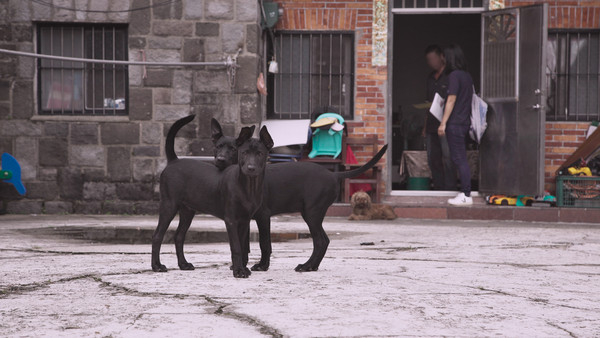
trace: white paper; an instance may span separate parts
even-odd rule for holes
[[[430,112],[435,117],[441,122],[443,117],[445,101],[436,91],[433,101],[431,105]]]
[[[267,126],[268,131],[274,142],[274,147],[302,144],[306,144],[307,143],[310,121],[309,119],[304,119],[302,120],[266,120],[262,122],[262,126]]]

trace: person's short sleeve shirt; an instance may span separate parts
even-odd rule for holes
[[[428,76],[427,83],[427,100],[432,103],[434,98],[436,92],[445,100],[447,96],[448,84],[448,76],[444,71],[436,80],[435,71]],[[426,133],[433,133],[437,134],[438,128],[440,125],[440,121],[429,112],[426,124]]]
[[[447,123],[449,124],[462,125],[471,125],[470,115],[471,117],[471,106],[473,91],[473,80],[468,72],[461,70],[454,70],[448,76],[448,95],[456,95],[456,101],[450,117]]]

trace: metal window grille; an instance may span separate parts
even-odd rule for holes
[[[518,65],[517,45],[519,30],[519,22],[518,11],[507,13],[494,14],[494,12],[484,16],[483,20],[483,24],[485,28],[485,33],[482,37],[483,41],[483,54],[482,59],[483,71],[485,75],[482,85],[482,93],[486,99],[498,99],[503,100],[508,98],[513,99],[518,96],[518,80],[515,75],[517,73]]]
[[[40,59],[38,63],[38,74],[39,112],[43,115],[96,115],[104,116],[127,115],[128,77],[128,69],[126,65],[120,65],[74,62],[58,60]],[[38,52],[42,54],[93,59],[116,60],[128,60],[127,33],[125,26],[89,25],[62,25],[40,25],[38,32]]]
[[[486,4],[486,0],[394,0],[393,8],[410,9],[433,9],[456,8],[483,8]]]
[[[600,30],[550,30],[548,35],[547,82],[547,91],[548,95],[547,104],[547,120],[554,120],[588,121],[600,119]]]
[[[354,52],[354,33],[338,32],[279,32],[274,39],[274,49],[279,66],[279,72],[275,74],[269,73],[269,79],[270,95],[267,114],[269,119],[308,119],[313,111],[320,107],[330,106],[335,108],[340,115],[347,119],[353,119]]]

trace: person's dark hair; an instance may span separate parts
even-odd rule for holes
[[[467,71],[467,62],[463,51],[460,46],[455,44],[452,44],[444,48],[443,53],[445,58],[446,64],[446,72],[449,73],[455,70],[462,70]]]
[[[434,52],[438,55],[442,55],[443,52],[440,46],[436,44],[434,44],[427,46],[427,48],[425,50],[425,55],[430,54],[428,53]]]

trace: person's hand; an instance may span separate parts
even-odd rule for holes
[[[444,124],[440,124],[440,125],[438,129],[438,135],[440,136],[444,136],[445,134],[446,125]]]
[[[425,137],[426,135],[426,127],[423,127],[421,134],[422,137]]]

